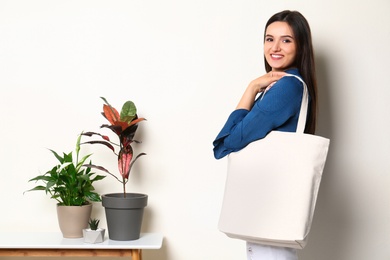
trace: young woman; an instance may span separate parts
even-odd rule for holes
[[[295,132],[303,93],[303,85],[296,77],[283,77],[287,74],[293,74],[303,79],[307,84],[309,95],[309,106],[305,132],[314,134],[316,122],[316,111],[317,101],[315,67],[310,27],[306,19],[298,11],[283,11],[272,16],[268,21],[265,27],[264,40],[264,55],[266,74],[251,81],[242,96],[236,108],[230,115],[222,129],[214,141],[214,155],[217,160],[233,152],[239,151],[253,141],[263,138],[272,130],[291,132]],[[296,249],[260,245],[247,242],[247,253],[248,259],[275,260],[297,260]]]

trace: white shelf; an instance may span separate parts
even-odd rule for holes
[[[0,232],[0,249],[54,249],[161,249],[163,238],[162,234],[156,233],[143,233],[138,240],[126,241],[117,241],[111,240],[106,237],[104,242],[94,244],[84,243],[84,238],[75,238],[77,239],[64,238],[60,232]]]

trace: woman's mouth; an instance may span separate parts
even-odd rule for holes
[[[274,59],[279,59],[283,58],[283,55],[277,54],[271,54],[271,58]]]

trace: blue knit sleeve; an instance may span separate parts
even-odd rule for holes
[[[262,99],[256,100],[251,110],[239,109],[232,112],[221,131],[217,136],[213,143],[214,158],[218,159],[222,158],[232,152],[240,150],[246,146],[251,142],[265,137],[272,130],[295,132],[297,124],[301,102],[303,91],[303,86],[301,82],[294,77],[283,77],[266,93]]]

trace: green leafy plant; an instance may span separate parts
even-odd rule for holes
[[[91,155],[90,153],[79,160],[81,134],[77,138],[75,153],[76,151],[76,159],[73,158],[73,152],[67,153],[63,153],[61,157],[56,151],[50,150],[59,162],[53,168],[42,175],[38,175],[28,181],[40,181],[44,183],[44,185],[39,185],[27,191],[36,191],[40,190],[51,196],[51,198],[57,200],[58,205],[71,206],[79,206],[88,204],[92,201],[93,202],[101,201],[101,197],[95,190],[93,183],[106,177],[102,175],[96,175],[92,172],[90,167],[83,167],[86,161]]]
[[[139,141],[133,139],[138,127],[138,123],[145,120],[145,118],[138,118],[135,104],[131,101],[124,102],[120,115],[117,110],[109,104],[105,98],[101,97],[104,102],[102,115],[111,123],[109,124],[103,124],[100,128],[107,128],[112,130],[118,138],[118,143],[112,142],[108,136],[93,132],[86,132],[82,134],[89,137],[99,135],[102,140],[97,140],[86,142],[84,144],[101,144],[109,148],[118,158],[118,167],[121,178],[119,178],[103,167],[91,164],[88,164],[84,166],[98,169],[107,173],[114,177],[122,184],[124,197],[126,197],[126,185],[129,179],[130,172],[133,165],[140,156],[146,155],[145,153],[141,153],[134,157],[133,149],[131,145],[133,142],[140,143]]]
[[[93,218],[95,219],[90,219],[88,223],[91,230],[97,230],[98,228],[98,226],[100,221],[101,220],[97,219]]]

